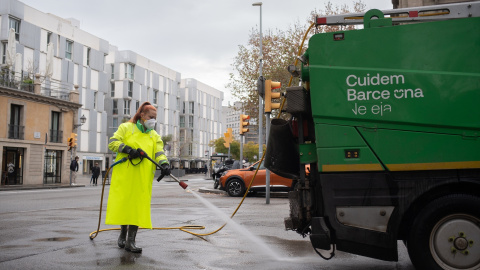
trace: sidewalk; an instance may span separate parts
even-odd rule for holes
[[[85,175],[77,175],[76,181],[76,185],[70,185],[70,179],[63,180],[66,181],[59,184],[46,184],[24,185],[0,185],[0,191],[21,190],[44,189],[70,188],[77,188],[89,186],[90,184],[91,175]],[[187,181],[190,179],[208,179],[207,175],[199,173],[201,174],[189,174],[177,178],[181,181]],[[167,176],[162,181],[168,182],[172,182],[176,181]],[[98,185],[101,185],[103,178],[99,177],[98,180]],[[107,185],[111,182],[107,179]]]
[[[82,175],[78,175],[76,181],[76,185],[70,185],[70,180],[69,178],[63,181],[65,181],[65,182],[54,184],[33,184],[27,185],[29,184],[19,185],[1,185],[0,187],[0,191],[21,190],[44,189],[70,188],[75,188],[88,186],[89,185],[90,177],[92,176]],[[100,183],[100,178],[99,181]]]

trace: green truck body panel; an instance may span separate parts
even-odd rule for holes
[[[315,123],[316,145],[320,171],[332,171],[332,165],[365,164],[377,164],[373,170],[424,170],[435,169],[480,168],[480,30],[480,18],[461,19],[396,26],[375,27],[351,31],[317,34],[310,39],[307,54],[309,65],[302,68],[302,78],[309,78],[312,114]],[[358,158],[346,157],[346,152],[358,149]],[[335,40],[332,36],[343,32],[343,39]],[[358,170],[358,165],[345,170]],[[337,167],[344,171],[346,167]]]
[[[310,38],[308,48],[302,58],[301,78],[304,85],[286,88],[287,107],[285,111],[293,116],[288,120],[272,121],[266,154],[266,167],[275,173],[293,175],[297,183],[289,194],[290,214],[285,220],[285,229],[294,230],[303,236],[309,236],[315,250],[337,250],[389,261],[398,261],[398,240],[403,240],[416,269],[478,269],[480,262],[478,248],[465,249],[471,257],[458,257],[459,253],[452,252],[452,243],[463,241],[464,231],[474,227],[471,235],[479,233],[480,147],[480,18],[480,2],[467,3],[383,11],[391,17],[385,18],[380,10],[372,10],[365,13],[317,17],[317,25],[341,24],[363,16],[364,29],[316,34]],[[393,21],[400,21],[416,23],[391,26]],[[449,17],[431,18],[433,11]],[[301,163],[297,166],[287,167],[289,163]]]

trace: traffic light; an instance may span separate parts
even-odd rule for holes
[[[227,133],[224,133],[225,139],[224,147],[225,146],[227,148],[231,147],[230,146],[230,144],[233,140],[233,135],[232,128],[228,128],[227,131]]]
[[[280,103],[274,103],[273,104],[272,99],[276,99],[280,98],[281,94],[282,93],[276,92],[272,92],[273,89],[281,88],[281,84],[282,83],[269,80],[265,80],[265,112],[271,112],[272,109],[276,109],[280,108]]]
[[[68,151],[70,151],[73,147],[72,146],[73,142],[73,138],[71,137],[69,137],[68,140]]]
[[[77,146],[77,134],[75,133],[71,133],[71,140],[72,138],[71,142],[71,146],[69,147],[74,148]]]
[[[250,130],[249,129],[245,127],[249,125],[249,123],[248,121],[244,121],[250,119],[250,116],[248,115],[241,114],[240,117],[240,125],[239,129],[240,131],[240,135],[242,135]]]

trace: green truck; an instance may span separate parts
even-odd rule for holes
[[[363,29],[314,34],[310,39],[299,71],[302,85],[286,88],[287,105],[285,111],[292,115],[291,120],[272,119],[266,154],[266,167],[277,174],[297,179],[296,189],[289,193],[290,215],[285,221],[285,227],[309,238],[317,254],[328,259],[328,251],[332,257],[335,250],[391,261],[398,261],[398,243],[405,243],[412,262],[417,269],[480,269],[480,1],[466,3],[392,10],[388,11],[372,10],[365,13],[317,18],[317,25],[363,23]]]

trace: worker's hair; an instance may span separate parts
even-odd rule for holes
[[[129,122],[136,123],[140,118],[141,120],[141,113],[145,113],[151,110],[157,111],[156,110],[156,108],[148,102],[144,102],[139,108],[136,113],[129,121]]]

